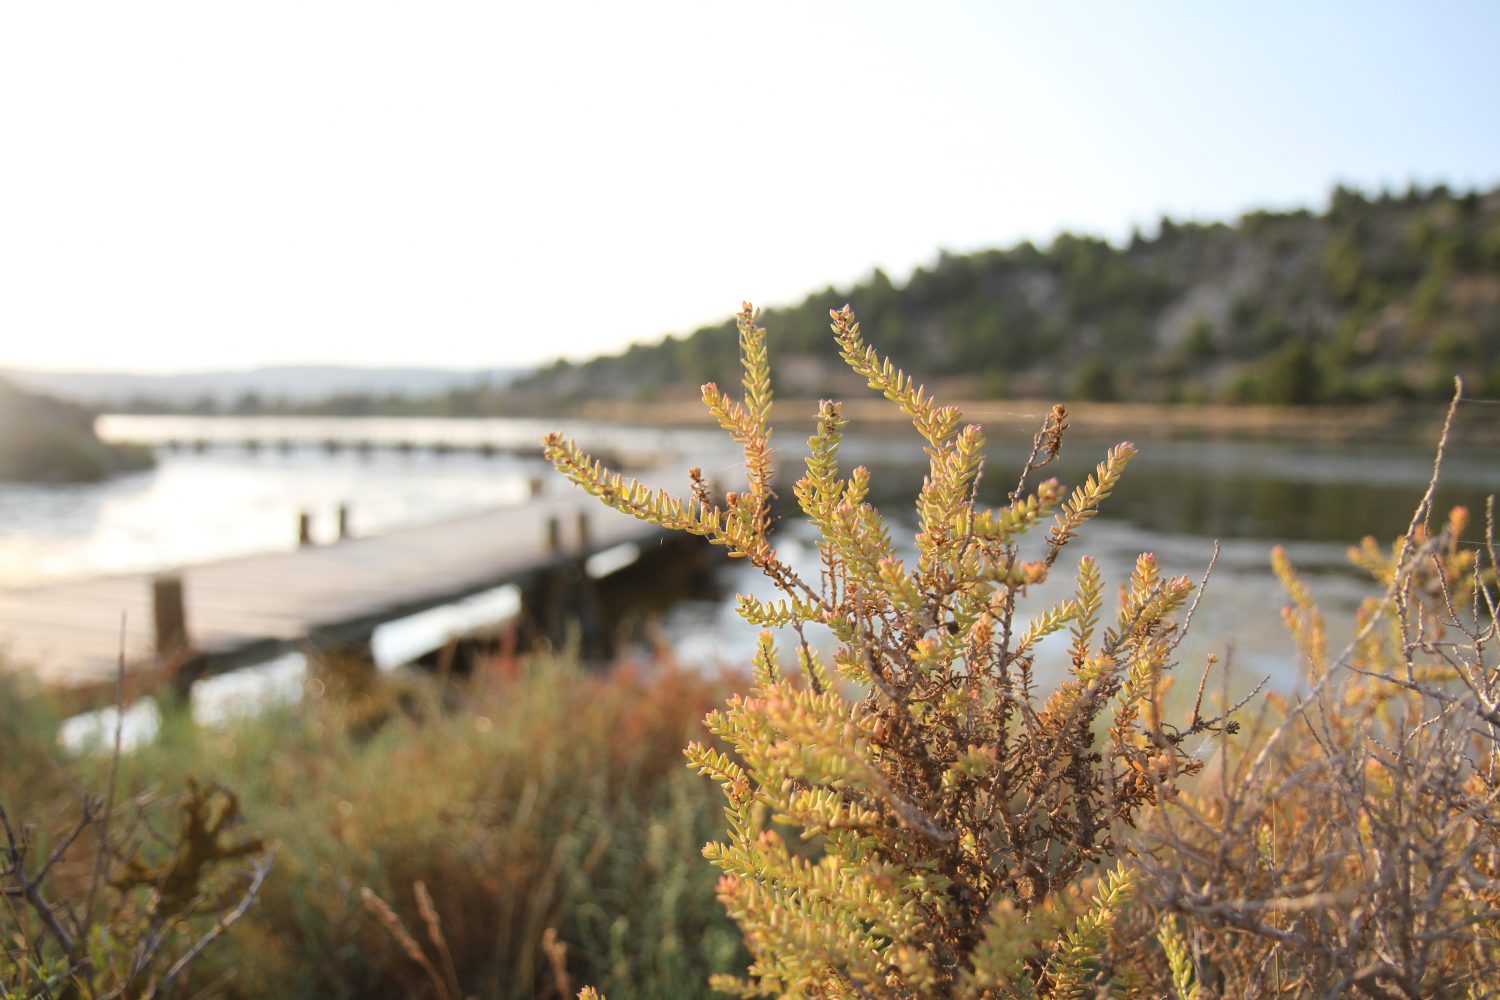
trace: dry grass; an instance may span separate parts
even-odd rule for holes
[[[183,994],[228,997],[548,997],[574,982],[598,982],[618,997],[697,997],[709,975],[744,966],[738,937],[714,900],[714,878],[698,851],[717,825],[715,796],[684,768],[681,749],[724,688],[692,673],[655,665],[624,666],[607,676],[582,674],[565,657],[489,663],[464,689],[440,700],[431,686],[415,682],[340,684],[323,677],[321,699],[220,730],[201,731],[170,711],[157,744],[121,761],[118,778],[122,801],[157,801],[195,775],[237,789],[238,802],[184,818],[231,837],[252,830],[278,849],[276,862],[253,907],[183,972]],[[53,758],[54,721],[42,702],[17,697],[0,712],[0,794],[38,835],[37,852],[50,850],[45,831],[64,836],[76,820],[81,790],[103,787],[107,764]],[[170,888],[202,856],[152,849],[140,865],[112,867],[118,893],[137,883]],[[397,925],[411,929],[405,941],[363,900],[381,899]],[[157,808],[155,826],[170,836],[169,812]],[[130,837],[156,838],[137,822]]]
[[[607,676],[586,676],[562,659],[545,658],[483,672],[453,710],[420,699],[373,729],[368,695],[351,706],[327,703],[159,749],[138,762],[145,773],[194,766],[241,786],[247,815],[281,848],[277,872],[249,917],[200,969],[201,982],[226,977],[221,993],[233,997],[545,997],[558,995],[560,982],[544,941],[565,949],[567,977],[604,984],[618,997],[695,996],[709,975],[742,963],[737,937],[713,900],[713,877],[697,856],[715,823],[713,798],[682,767],[681,748],[719,689],[694,674],[655,667],[619,669]],[[403,941],[366,898],[377,898],[409,933]]]

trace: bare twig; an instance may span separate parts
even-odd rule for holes
[[[77,964],[80,957],[78,942],[62,925],[53,906],[45,899],[37,882],[28,876],[24,862],[24,849],[12,826],[4,806],[0,803],[0,826],[4,831],[7,841],[6,854],[10,868],[9,873],[17,882],[22,897],[56,940],[71,964]]]
[[[191,947],[172,964],[152,992],[157,992],[175,980],[204,950],[224,933],[246,913],[255,900],[263,883],[273,864],[277,848],[273,845],[260,862],[253,867],[251,880],[235,907],[219,918],[209,930],[199,937]]]
[[[110,822],[116,801],[119,765],[122,752],[122,736],[125,708],[125,672],[126,612],[121,611],[114,698],[116,721],[102,817],[95,857],[95,864],[86,899],[83,919],[85,926],[92,926],[99,888],[106,879],[110,850]]]

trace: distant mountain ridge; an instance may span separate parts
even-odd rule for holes
[[[424,368],[367,368],[352,366],[308,365],[304,366],[272,366],[240,371],[215,371],[166,375],[100,372],[61,372],[0,369],[0,374],[21,386],[99,409],[133,409],[152,408],[142,404],[161,403],[173,408],[201,408],[206,399],[222,410],[237,406],[252,396],[262,408],[311,403],[336,397],[427,397],[477,385],[504,386],[528,370],[518,368],[473,370]]]

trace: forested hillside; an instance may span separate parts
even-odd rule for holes
[[[949,395],[1180,402],[1206,401],[1284,404],[1351,403],[1447,396],[1454,373],[1464,375],[1473,393],[1500,397],[1500,192],[1456,194],[1442,187],[1373,198],[1339,187],[1325,211],[1253,212],[1230,224],[1179,224],[1164,219],[1153,236],[1136,235],[1123,249],[1095,238],[1062,235],[1045,249],[1026,243],[1009,249],[943,256],[898,286],[880,272],[853,288],[819,290],[799,305],[765,312],[781,392],[808,397],[847,394],[851,388],[827,332],[828,308],[852,302],[870,339],[917,376],[944,385]],[[694,392],[702,381],[732,382],[738,375],[733,321],[581,364],[557,363],[496,395],[504,410],[541,410],[585,399],[656,400]]]

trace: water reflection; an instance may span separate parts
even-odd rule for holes
[[[1068,595],[1069,569],[1084,554],[1098,559],[1109,587],[1126,579],[1139,552],[1155,552],[1167,574],[1200,577],[1213,553],[1213,539],[1220,539],[1223,552],[1192,629],[1178,652],[1187,669],[1196,670],[1210,653],[1233,662],[1231,685],[1243,691],[1266,676],[1276,689],[1296,684],[1297,657],[1280,621],[1286,595],[1268,567],[1271,546],[1283,543],[1328,617],[1329,640],[1336,650],[1352,636],[1353,609],[1375,588],[1347,564],[1347,548],[1368,534],[1389,542],[1404,531],[1431,475],[1432,453],[1422,445],[1353,445],[1230,440],[1137,440],[1140,452],[1098,519],[1086,527],[1051,580],[1028,596],[1026,609],[1035,614]],[[664,625],[679,658],[688,663],[742,668],[754,651],[756,630],[739,621],[732,602],[691,602],[674,609]],[[842,457],[872,467],[873,501],[886,513],[898,541],[912,537],[912,504],[926,467],[890,457],[920,451],[908,438],[852,438]],[[1450,448],[1436,502],[1440,512],[1457,503],[1481,512],[1485,496],[1500,489],[1500,464],[1486,450],[1457,442]],[[1001,442],[989,455],[983,500],[1002,504],[1025,457],[1022,444]],[[1073,486],[1084,479],[1114,441],[1070,439],[1060,462],[1043,472]],[[778,550],[811,579],[819,572],[813,538],[793,511],[788,511]],[[733,563],[719,571],[722,591],[780,597],[752,568]],[[1063,670],[1061,651],[1053,651],[1051,673]]]
[[[1232,662],[1234,686],[1242,691],[1268,676],[1274,689],[1286,690],[1297,682],[1295,653],[1282,627],[1280,610],[1288,600],[1269,567],[1269,546],[1254,540],[1223,541],[1216,569],[1196,613],[1194,625],[1179,649],[1179,661],[1195,672],[1209,653]],[[1167,535],[1100,518],[1088,524],[1066,551],[1048,582],[1032,588],[1020,604],[1023,621],[1072,596],[1073,569],[1085,554],[1098,561],[1111,601],[1116,587],[1127,579],[1140,552],[1154,552],[1166,575],[1187,575],[1197,582],[1214,554],[1211,540],[1183,535]],[[782,597],[760,573],[742,561],[725,561],[716,572],[719,599],[681,602],[666,615],[662,628],[678,661],[707,669],[743,669],[754,652],[759,631],[741,620],[730,597],[741,592],[764,600]],[[1293,542],[1286,547],[1294,563],[1308,571],[1306,583],[1329,617],[1328,636],[1335,649],[1352,637],[1353,610],[1374,588],[1353,573],[1316,573],[1316,569],[1343,565],[1345,546],[1328,542]],[[777,539],[777,553],[806,579],[818,579],[819,565],[815,534],[803,521],[787,520]],[[1067,635],[1060,632],[1052,646],[1040,650],[1037,666],[1039,679],[1057,678],[1065,671]],[[899,556],[911,565],[915,558],[909,527],[891,518]],[[825,629],[810,626],[806,632],[811,645],[830,656],[835,645]],[[789,629],[777,638],[787,662],[798,639]]]
[[[1100,516],[1162,534],[1267,541],[1333,541],[1347,546],[1370,534],[1389,540],[1403,532],[1432,472],[1432,452],[1421,444],[1363,445],[1226,440],[1137,439],[1138,454]],[[1460,503],[1482,512],[1485,496],[1500,490],[1500,459],[1485,448],[1454,442],[1446,459],[1436,502],[1439,511]],[[872,465],[877,503],[905,506],[920,487],[924,466],[911,462],[891,462],[891,452],[910,454],[913,448],[864,441],[851,450],[852,460]],[[1072,486],[1088,476],[1114,440],[1070,439],[1059,461],[1043,472]],[[1011,470],[1018,469],[1025,458],[1019,443],[990,449],[983,500],[998,505],[1014,485]]]
[[[163,453],[156,469],[97,484],[73,485],[0,484],[0,586],[20,586],[68,578],[150,570],[196,562],[291,548],[297,544],[296,520],[302,510],[312,513],[314,539],[324,543],[337,538],[337,507],[349,503],[354,533],[367,534],[521,501],[528,495],[530,480],[546,471],[540,461],[498,456],[375,453],[367,456],[308,449],[249,453],[231,448],[203,452]]]

